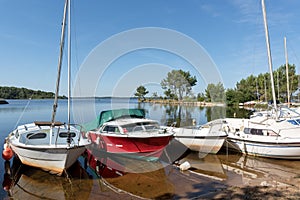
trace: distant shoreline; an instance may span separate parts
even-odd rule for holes
[[[196,101],[181,101],[173,100],[167,99],[169,100],[157,99],[146,99],[143,101],[138,101],[141,102],[146,103],[161,104],[178,105],[192,106],[209,107],[218,106],[222,107],[227,105],[226,104],[221,102],[214,102]]]
[[[75,100],[86,99],[90,99],[94,100],[101,99],[105,99],[110,100],[108,99],[114,100],[112,99],[120,100],[124,99],[125,100],[131,99],[132,100],[137,100],[138,103],[148,103],[153,104],[172,105],[180,105],[189,106],[208,107],[212,107],[217,106],[222,107],[226,106],[226,104],[221,102],[215,102],[195,101],[182,101],[167,99],[146,99],[142,101],[140,100],[136,97],[113,97],[105,96],[103,97],[71,97],[71,99]],[[53,100],[55,98],[33,98],[29,100]],[[27,100],[29,99],[8,99],[11,100]],[[5,101],[8,105],[8,102],[4,99],[2,99],[3,102]],[[60,100],[65,100],[68,98],[63,98]],[[0,104],[5,104],[1,102],[1,98],[0,100]]]

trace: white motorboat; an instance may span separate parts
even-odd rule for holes
[[[223,131],[228,134],[226,146],[246,154],[263,157],[285,159],[300,159],[300,117],[298,113],[293,110],[286,108],[279,108],[277,107],[273,75],[271,54],[268,33],[264,0],[262,0],[262,11],[263,11],[266,39],[268,54],[268,59],[270,74],[274,107],[270,112],[268,111],[257,112],[248,119],[234,118],[228,118],[224,119]]]
[[[210,122],[208,122],[208,123],[198,127],[178,127],[180,128],[172,127],[167,128],[171,130],[174,132],[174,138],[183,144],[188,148],[193,151],[197,151],[198,152],[216,154],[220,149],[223,145],[224,142],[227,137],[226,133],[221,131],[222,127],[222,121],[220,120],[214,120]]]
[[[249,119],[229,118],[224,119],[224,123],[223,128],[224,132],[228,134],[227,143],[228,147],[234,149],[243,153],[256,156],[265,157],[287,159],[300,159],[300,117],[296,118],[280,118],[277,120],[271,115],[267,116],[263,115],[261,116],[256,116]]]
[[[56,89],[52,115],[52,120],[49,122],[36,122],[18,126],[17,128],[10,133],[6,139],[6,146],[10,147],[17,157],[18,156],[22,163],[31,166],[41,168],[55,174],[61,175],[63,171],[69,168],[85,150],[87,145],[90,143],[75,126],[70,125],[70,76],[68,76],[69,85],[68,92],[68,123],[55,122],[56,111],[58,100],[58,96],[63,49],[65,29],[67,14],[69,12],[68,22],[70,31],[70,2],[66,0],[64,10],[64,14],[62,28],[60,54],[58,68],[58,75],[56,85]],[[70,55],[68,52],[68,68],[70,71]]]

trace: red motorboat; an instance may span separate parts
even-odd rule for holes
[[[108,153],[112,153],[134,158],[152,161],[158,160],[165,148],[173,137],[173,133],[166,129],[162,129],[157,121],[145,118],[145,111],[142,109],[119,109],[115,110],[103,111],[97,119],[85,126],[88,130],[87,134],[94,145],[94,150],[96,144],[99,151],[104,151]],[[97,126],[97,128],[91,129],[92,126]]]

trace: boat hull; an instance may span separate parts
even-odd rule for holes
[[[53,174],[61,175],[65,169],[68,169],[72,164],[76,162],[77,158],[86,150],[85,146],[79,146],[72,148],[57,148],[59,147],[51,148],[52,147],[43,148],[27,147],[17,146],[10,144],[11,147],[22,163],[29,166],[36,167],[40,168]]]
[[[227,140],[227,147],[236,151],[238,151],[248,155],[250,155],[269,158],[284,159],[300,159],[300,141],[282,141],[278,140],[276,141],[262,142],[250,140],[228,137]]]
[[[220,150],[224,143],[227,136],[227,134],[219,131],[214,133],[212,131],[211,133],[209,128],[196,129],[186,128],[174,128],[173,131],[175,132],[174,136],[176,140],[177,140],[183,144],[190,149],[190,150],[199,152],[206,153],[216,154]]]
[[[156,137],[138,137],[112,136],[101,134],[93,133],[89,133],[92,142],[97,145],[98,151],[103,151],[109,153],[118,154],[127,157],[139,159],[147,160],[151,161],[158,160],[162,153],[164,149],[169,143],[173,136],[169,135]]]

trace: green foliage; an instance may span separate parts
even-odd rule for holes
[[[177,99],[177,96],[173,93],[172,93],[171,89],[167,89],[167,91],[166,89],[164,93],[166,97],[166,99]]]
[[[201,102],[205,101],[206,98],[204,94],[202,93],[198,93],[197,97],[197,101],[201,101]]]
[[[256,78],[252,75],[251,74],[248,78],[244,79],[243,79],[239,82],[236,85],[237,90],[236,90],[238,93],[237,97],[238,96],[240,101],[244,102],[252,100],[256,98]]]
[[[267,101],[272,99],[272,91],[270,77],[270,73],[264,73],[257,76],[251,75],[243,79],[236,83],[236,87],[232,89],[227,89],[226,92],[222,83],[214,84],[208,84],[204,94],[200,92],[197,96],[197,101],[220,102],[225,102],[226,100],[227,105],[238,105],[239,103],[256,100],[263,101]],[[164,90],[164,97],[159,97],[163,99],[183,100],[187,101],[195,99],[190,97],[192,96],[192,87],[196,85],[197,81],[195,76],[191,76],[190,72],[186,72],[182,70],[173,70],[168,73],[166,78],[161,81],[161,85]],[[274,81],[276,97],[282,102],[287,102],[287,85],[286,66],[282,64],[278,69],[273,72]],[[299,75],[296,75],[296,65],[289,65],[289,81],[290,95],[297,90],[298,86]],[[136,96],[143,98],[149,92],[141,85],[137,90]],[[157,93],[153,93],[153,97],[157,99]]]
[[[190,95],[192,90],[192,86],[196,85],[197,80],[195,76],[191,76],[190,72],[186,72],[182,70],[172,70],[172,71],[168,73],[166,78],[161,81],[161,85],[162,87],[165,91],[165,95],[168,97],[177,99],[181,100],[186,96]]]
[[[239,93],[234,89],[228,89],[226,92],[226,101],[227,105],[231,106],[234,105],[238,105],[239,101],[239,96],[242,96],[240,95],[236,95]]]
[[[138,99],[143,101],[145,99],[145,95],[149,93],[149,91],[147,91],[147,89],[143,86],[139,86],[136,90],[135,96],[139,98]]]
[[[156,98],[154,99],[158,98],[158,96],[157,92],[155,92],[152,94],[152,98]]]
[[[245,79],[243,79],[237,83],[235,89],[228,89],[226,92],[226,100],[228,105],[255,100],[263,101],[267,101],[272,99],[272,91],[270,77],[270,73],[264,73],[257,76],[250,75]],[[278,69],[273,72],[275,91],[276,96],[277,100],[283,102],[287,102],[287,85],[286,66],[282,64]],[[298,87],[299,75],[296,75],[296,67],[294,64],[292,65],[289,64],[289,82],[290,94],[294,92]]]
[[[224,102],[225,100],[225,90],[223,84],[219,82],[218,84],[208,84],[207,89],[205,91],[206,96],[208,101],[211,102]]]
[[[54,95],[56,95],[52,92],[47,92],[39,90],[33,90],[24,88],[10,87],[0,87],[0,98],[9,99],[26,99],[30,98],[35,99],[43,99],[54,98]],[[59,98],[65,98],[67,97],[63,96]]]

